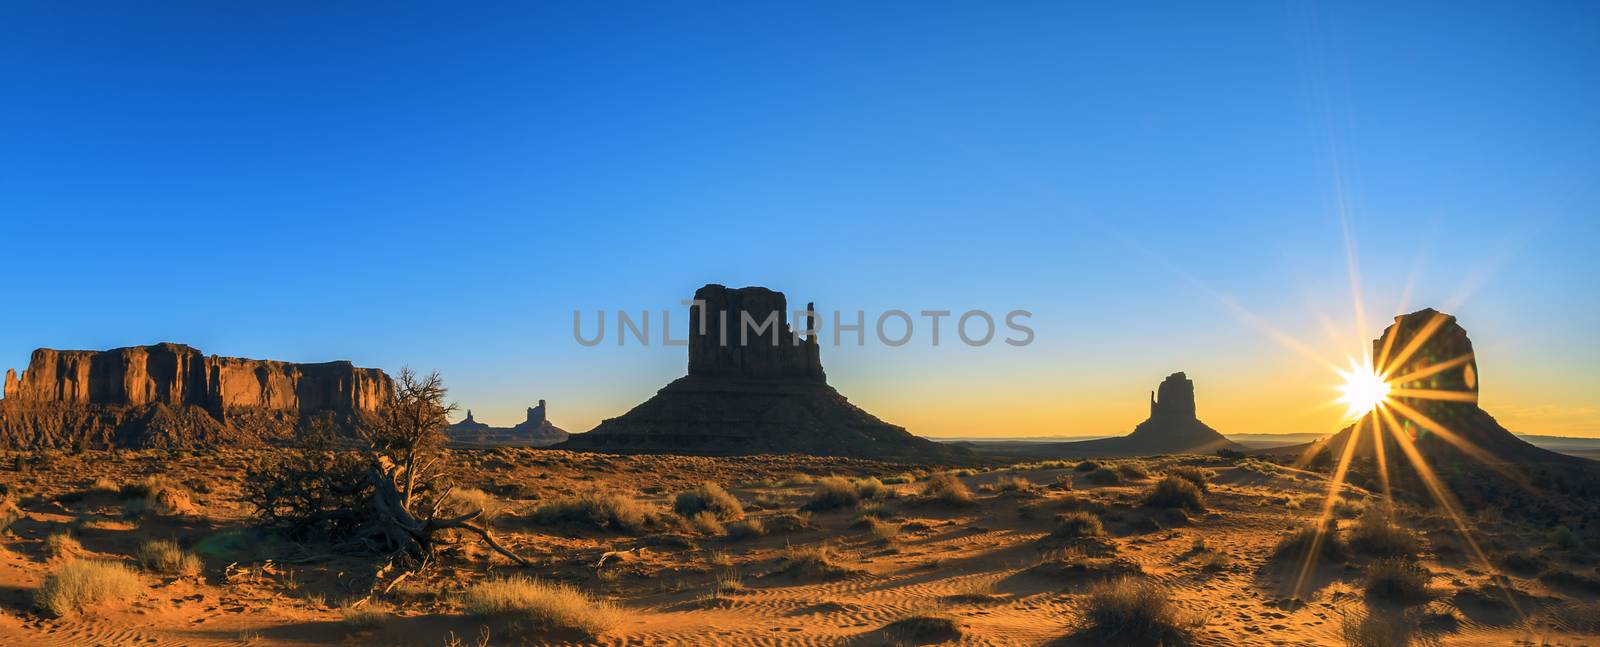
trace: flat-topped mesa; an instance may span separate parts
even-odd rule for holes
[[[140,407],[151,405],[198,406],[219,414],[235,408],[257,408],[300,412],[331,411],[343,413],[375,413],[393,392],[392,381],[381,370],[358,368],[347,361],[305,364],[204,355],[201,351],[182,344],[165,343],[100,351],[36,349],[26,370],[5,393],[5,399],[35,404],[98,405]]]
[[[709,284],[696,291],[694,297],[697,305],[690,308],[688,337],[689,341],[688,374],[692,377],[791,380],[825,383],[826,377],[821,364],[814,315],[808,314],[801,320],[802,330],[798,332],[791,328],[785,294],[762,287],[729,288],[718,284]],[[806,313],[814,313],[813,304],[808,304]]]
[[[356,367],[346,361],[307,364],[206,355],[184,344],[165,343],[100,351],[35,349],[26,370],[19,375],[8,370],[0,405],[0,446],[45,446],[84,442],[92,446],[193,446],[215,444],[250,444],[281,436],[308,417],[333,415],[335,424],[348,428],[371,420],[393,395],[393,382],[382,370]]]
[[[1168,376],[1151,395],[1150,412],[1151,417],[1176,418],[1187,420],[1196,418],[1196,408],[1193,381],[1187,378],[1184,372],[1177,372]]]

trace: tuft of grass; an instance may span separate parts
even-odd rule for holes
[[[490,524],[503,515],[507,508],[505,503],[491,494],[475,488],[461,488],[450,491],[445,507],[451,515],[458,515],[478,512],[477,521],[486,524]]]
[[[953,617],[943,613],[918,613],[897,620],[884,627],[883,634],[893,644],[922,644],[945,643],[955,641],[962,637],[961,624]]]
[[[816,488],[812,497],[801,509],[807,511],[826,511],[857,506],[861,499],[861,494],[856,485],[848,479],[840,476],[828,476],[816,481]]]
[[[1404,558],[1386,557],[1375,561],[1366,567],[1364,577],[1364,590],[1369,599],[1408,606],[1412,606],[1426,603],[1429,599],[1427,584],[1430,578],[1428,571],[1417,562]]]
[[[803,473],[797,473],[791,475],[778,483],[778,487],[796,487],[814,484],[814,477]]]
[[[1331,519],[1323,528],[1319,542],[1316,523],[1310,523],[1300,527],[1283,538],[1273,547],[1272,556],[1278,559],[1305,559],[1311,552],[1315,544],[1318,558],[1330,563],[1343,563],[1348,553],[1348,547],[1339,536]]]
[[[674,512],[686,518],[691,518],[702,512],[710,513],[717,521],[736,521],[744,517],[744,510],[738,499],[726,491],[718,483],[707,481],[696,487],[676,495],[674,503]]]
[[[1123,477],[1117,470],[1105,467],[1098,467],[1084,475],[1083,480],[1096,485],[1117,485],[1123,483]]]
[[[1194,484],[1200,491],[1205,492],[1209,491],[1209,485],[1210,479],[1215,475],[1212,471],[1196,466],[1180,466],[1171,469],[1167,472],[1168,476],[1181,478]]]
[[[1226,553],[1218,551],[1207,551],[1201,559],[1200,566],[1202,571],[1209,572],[1214,572],[1226,570],[1232,566],[1234,562],[1233,558]]]
[[[767,532],[765,525],[759,518],[751,517],[735,522],[727,526],[727,536],[731,539],[749,539],[764,536]]]
[[[1034,486],[1026,477],[1008,475],[998,477],[995,482],[994,487],[996,491],[1002,494],[1033,494],[1035,490]]]
[[[790,533],[814,529],[809,512],[800,511],[798,512],[782,512],[769,516],[765,522],[766,530],[770,533]]]
[[[67,532],[58,532],[47,536],[43,542],[44,551],[47,557],[54,558],[75,556],[84,553],[82,545]]]
[[[593,637],[602,635],[622,620],[623,611],[610,603],[597,601],[573,586],[517,576],[481,582],[470,587],[462,596],[462,610],[473,616],[505,620],[520,628],[576,632]]]
[[[1415,535],[1394,523],[1391,515],[1385,506],[1374,505],[1368,507],[1347,534],[1347,540],[1351,548],[1358,552],[1369,555],[1385,557],[1414,557],[1420,550],[1419,542]]]
[[[888,522],[873,516],[861,515],[853,525],[857,527],[865,528],[874,538],[885,541],[891,541],[897,537],[901,529],[900,524]]]
[[[186,514],[194,512],[194,507],[188,490],[163,478],[152,476],[133,483],[123,485],[120,489],[120,496],[127,501],[125,505],[128,514],[133,515],[153,514],[163,516],[170,516]]]
[[[1131,577],[1124,577],[1098,584],[1090,589],[1083,602],[1083,616],[1086,623],[1085,632],[1103,640],[1116,640],[1118,644],[1137,643],[1164,644],[1184,643],[1203,620],[1197,616],[1185,615],[1170,599],[1170,593],[1155,583]]]
[[[0,499],[0,534],[4,534],[10,527],[14,523],[24,515],[13,499],[8,498]]]
[[[374,602],[355,607],[348,607],[341,609],[341,619],[345,625],[352,628],[364,630],[378,627],[393,617],[393,611],[389,606],[378,602]]]
[[[713,513],[709,511],[701,511],[690,516],[685,521],[689,528],[700,534],[710,536],[720,536],[726,534],[726,530]]]
[[[181,549],[177,542],[169,539],[160,539],[144,543],[139,549],[136,557],[141,567],[150,572],[171,575],[190,576],[199,574],[203,566],[201,559],[197,556]]]
[[[563,497],[539,505],[534,511],[531,518],[536,523],[547,525],[565,525],[587,527],[595,529],[636,534],[655,524],[655,514],[648,508],[628,495],[612,492],[589,491],[585,493]]]
[[[971,492],[962,481],[951,473],[942,472],[931,475],[924,485],[921,495],[927,500],[944,505],[954,507],[971,505],[974,501]]]
[[[778,572],[797,577],[830,579],[851,575],[857,572],[838,563],[840,557],[833,549],[826,545],[803,547],[788,547],[784,553]]]
[[[99,477],[88,488],[87,493],[92,494],[119,494],[121,490],[121,486],[113,480],[103,477]]]
[[[1056,518],[1056,528],[1051,532],[1050,537],[1060,539],[1070,539],[1100,537],[1105,535],[1103,524],[1097,516],[1092,513],[1083,511],[1060,513]]]
[[[137,574],[123,564],[104,561],[74,560],[63,564],[47,576],[34,595],[35,602],[42,608],[58,616],[65,616],[77,613],[87,606],[103,602],[124,601],[134,597],[144,588]]]
[[[1144,480],[1150,478],[1149,472],[1145,469],[1143,465],[1138,463],[1120,463],[1115,466],[1116,471],[1125,479],[1130,480]]]
[[[881,479],[881,482],[886,485],[898,485],[914,483],[916,480],[916,476],[910,473],[903,473],[903,474],[888,476]]]
[[[1144,505],[1152,507],[1181,508],[1196,512],[1202,512],[1206,509],[1203,495],[1199,487],[1189,480],[1175,475],[1169,475],[1157,483],[1144,498]]]

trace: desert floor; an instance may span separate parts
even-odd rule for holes
[[[1292,598],[1299,560],[1272,558],[1276,543],[1320,514],[1327,487],[1325,476],[1258,462],[1199,457],[1113,461],[1123,483],[1095,484],[1071,462],[956,472],[974,496],[971,504],[951,505],[923,495],[928,467],[805,457],[703,458],[583,454],[529,449],[453,450],[463,485],[488,493],[497,537],[535,564],[522,568],[465,537],[442,550],[434,567],[367,601],[371,563],[258,531],[238,493],[253,452],[130,452],[0,456],[0,481],[17,507],[0,543],[0,643],[20,645],[489,645],[594,643],[618,645],[720,644],[735,645],[825,644],[1114,645],[1132,641],[1086,634],[1085,591],[1110,577],[1129,576],[1158,584],[1190,626],[1193,644],[1247,645],[1441,644],[1480,645],[1600,645],[1600,583],[1593,551],[1553,545],[1550,530],[1507,522],[1491,511],[1467,519],[1494,567],[1485,567],[1462,542],[1446,515],[1403,506],[1396,517],[1421,538],[1431,600],[1404,610],[1366,601],[1362,555],[1313,569],[1297,603]],[[589,637],[468,615],[462,610],[462,592],[487,579],[518,574],[569,584],[621,610],[602,634]],[[75,559],[113,560],[132,565],[144,541],[171,538],[204,560],[198,575],[139,574],[142,591],[60,616],[38,609],[33,595],[48,574]],[[535,522],[539,504],[592,490],[634,497],[655,523],[633,530]],[[765,531],[734,521],[693,524],[673,516],[674,494],[709,480],[728,489]],[[1211,471],[1204,511],[1188,512],[1142,505],[1162,473],[1182,464]],[[801,514],[826,475],[881,479],[862,502]],[[157,475],[186,490],[190,501],[164,513],[145,510],[116,487]],[[1058,513],[1083,510],[1102,519],[1105,537],[1053,539]],[[1372,495],[1349,487],[1337,523],[1348,528]],[[1511,600],[1491,582],[1494,571],[1505,573]],[[350,609],[364,606],[375,612],[358,620]],[[918,630],[927,617],[949,621]]]

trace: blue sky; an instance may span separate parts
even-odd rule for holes
[[[1403,304],[1457,313],[1479,347],[1485,406],[1515,431],[1600,436],[1596,182],[1600,177],[1600,8],[1588,3],[1256,3],[1220,10],[1185,3],[1070,7],[1061,3],[611,4],[270,4],[14,5],[0,22],[0,240],[6,271],[0,318],[0,366],[23,367],[33,347],[93,348],[179,340],[214,354],[441,370],[458,401],[487,422],[510,424],[543,397],[555,422],[576,431],[623,412],[684,370],[682,348],[582,347],[571,339],[572,310],[672,308],[701,284],[765,285],[826,309],[1029,309],[1038,340],[1029,347],[824,348],[831,381],[857,404],[922,434],[949,436],[1123,433],[1141,418],[1147,391],[1169,372],[1185,369],[1198,383],[1201,416],[1224,433],[1332,431],[1339,423],[1327,367],[1273,341],[1263,323],[1333,360],[1358,351]],[[1347,270],[1348,230],[1366,314],[1356,317]]]

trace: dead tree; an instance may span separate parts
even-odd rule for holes
[[[461,530],[475,534],[497,552],[522,565],[529,563],[500,544],[486,528],[473,522],[482,514],[481,509],[452,517],[439,517],[450,491],[441,489],[442,476],[437,468],[438,452],[445,442],[444,429],[456,405],[446,403],[447,392],[437,371],[419,379],[408,367],[398,375],[394,399],[384,408],[380,423],[361,432],[373,452],[366,476],[371,484],[371,528],[361,540],[376,550],[390,552],[392,564],[395,557],[408,556],[418,568],[430,563],[436,543],[434,535],[447,530]]]

